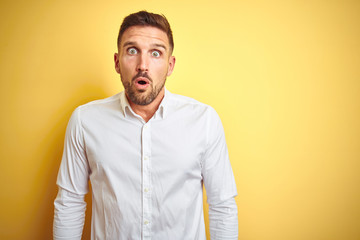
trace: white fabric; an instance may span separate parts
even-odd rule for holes
[[[85,208],[84,196],[88,191],[88,179],[92,183],[92,231],[91,235],[93,240],[116,239],[150,239],[165,240],[206,239],[203,213],[202,186],[205,185],[209,206],[209,212],[211,239],[237,239],[238,231],[237,209],[234,198],[237,194],[233,173],[230,165],[224,133],[220,119],[213,108],[189,98],[173,94],[166,90],[164,98],[155,114],[147,123],[138,115],[133,112],[123,92],[106,99],[91,102],[77,108],[70,119],[67,129],[63,156],[57,180],[59,192],[55,202],[54,231],[54,239],[81,239]]]

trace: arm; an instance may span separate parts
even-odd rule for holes
[[[238,239],[238,227],[237,206],[234,198],[231,198],[219,204],[209,204],[209,211],[210,233],[211,239]]]
[[[234,178],[228,155],[227,144],[226,146],[224,131],[220,120],[216,112],[211,108],[209,111],[207,126],[207,147],[203,157],[202,166],[202,172],[204,184],[207,195],[207,201],[209,205],[209,212],[210,232],[211,240],[238,239],[238,225],[237,208],[234,197],[237,195],[237,192]]]
[[[83,129],[81,125],[80,116],[80,110],[76,109],[71,117],[67,127],[65,139],[64,150],[60,167],[58,174],[57,183],[59,187],[58,195],[54,203],[55,209],[54,213],[53,232],[53,236],[55,240],[79,240],[81,239],[85,216],[86,203],[84,200],[84,196],[88,191],[89,167],[86,155],[83,133]]]
[[[85,217],[86,203],[84,200],[84,195],[80,195],[72,193],[64,189],[59,188],[58,194],[56,199],[54,203],[55,207],[54,221],[53,230],[53,240],[80,240],[82,235]]]

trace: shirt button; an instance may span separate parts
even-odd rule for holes
[[[149,127],[146,125],[143,127],[146,129]]]
[[[149,191],[148,188],[145,188],[144,191],[145,192],[147,193]]]
[[[145,155],[144,160],[148,160],[148,157],[146,156]]]
[[[149,223],[146,219],[144,222],[145,225],[149,224]]]

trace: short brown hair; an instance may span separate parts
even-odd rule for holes
[[[127,29],[133,26],[150,26],[155,27],[163,31],[167,34],[169,40],[170,50],[172,52],[174,48],[174,44],[173,37],[169,22],[167,20],[165,16],[163,15],[156,14],[145,11],[139,11],[139,12],[131,14],[124,18],[124,19],[119,31],[117,42],[118,47],[119,47],[121,40],[121,38],[126,29]]]

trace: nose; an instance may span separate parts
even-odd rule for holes
[[[142,53],[139,57],[137,68],[137,71],[144,72],[148,71],[149,60],[147,55],[143,53],[143,55]]]

